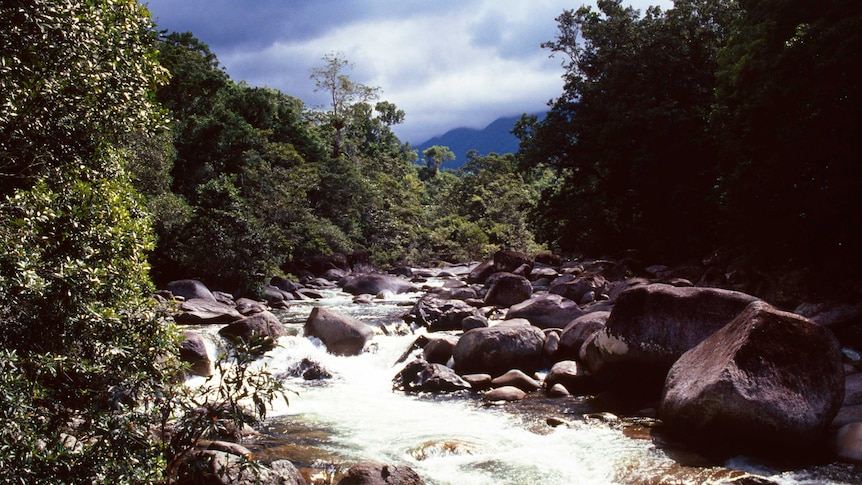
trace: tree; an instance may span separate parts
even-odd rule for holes
[[[352,81],[344,71],[352,66],[341,52],[327,53],[322,59],[326,64],[321,67],[313,68],[310,76],[315,82],[316,87],[315,92],[322,91],[329,96],[331,110],[328,123],[334,128],[333,157],[337,158],[341,151],[341,134],[347,122],[346,116],[349,108],[357,103],[366,103],[377,98],[380,88],[368,86]]]
[[[734,9],[731,1],[690,0],[675,2],[674,8],[665,12],[653,6],[642,15],[631,7],[623,7],[619,0],[599,0],[597,12],[587,6],[558,16],[559,35],[542,46],[563,57],[565,89],[543,121],[525,117],[518,126],[525,165],[535,167],[546,165],[555,168],[562,180],[543,195],[538,218],[547,222],[543,236],[565,250],[600,254],[625,250],[635,245],[649,257],[675,259],[699,254],[712,240],[715,228],[710,222],[717,206],[714,188],[718,177],[708,124],[715,83],[716,53],[725,41]]]
[[[426,167],[425,176],[428,177],[435,177],[443,163],[450,160],[454,160],[455,156],[448,146],[444,146],[434,145],[424,150],[423,155]]]
[[[13,373],[0,383],[3,404],[22,410],[0,415],[0,464],[6,481],[18,483],[54,483],[61,476],[69,483],[142,483],[160,480],[164,469],[160,446],[149,433],[149,425],[159,420],[158,394],[171,385],[165,369],[153,356],[171,356],[174,344],[172,327],[157,319],[153,310],[146,254],[153,244],[148,215],[129,179],[127,135],[153,136],[163,120],[151,93],[166,75],[157,63],[150,13],[132,0],[10,1],[0,6],[0,161],[3,199],[0,203],[0,345],[4,370]]]

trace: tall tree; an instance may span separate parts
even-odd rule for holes
[[[166,78],[156,59],[155,38],[148,11],[132,0],[10,0],[0,5],[0,161],[3,199],[0,203],[0,350],[4,377],[0,383],[0,465],[6,481],[17,483],[55,483],[61,476],[66,483],[143,483],[160,480],[163,468],[158,448],[147,427],[158,420],[155,400],[168,379],[153,358],[171,353],[170,327],[154,317],[150,302],[151,290],[146,255],[153,243],[148,216],[129,180],[126,138],[129,134],[154,135],[162,117],[151,96],[156,85]]]

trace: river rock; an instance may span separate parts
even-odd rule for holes
[[[414,306],[403,316],[406,322],[426,327],[431,331],[461,330],[464,319],[471,317],[481,317],[479,311],[462,300],[449,300],[441,299],[431,293],[420,298]]]
[[[484,300],[486,305],[494,305],[502,307],[509,307],[527,300],[532,294],[532,284],[523,276],[502,272],[504,273],[497,273],[490,279],[488,292]]]
[[[370,326],[352,317],[338,313],[323,307],[314,307],[304,325],[304,332],[307,337],[315,337],[320,339],[326,347],[328,352],[338,355],[359,355],[373,335],[373,331]]]
[[[467,374],[462,376],[463,379],[470,384],[472,389],[477,390],[482,390],[487,389],[491,387],[491,383],[493,379],[491,375],[487,374]]]
[[[520,252],[508,250],[500,250],[495,253],[493,258],[494,262],[495,272],[513,272],[518,268],[524,265],[531,267],[533,263],[531,258],[527,255]]]
[[[586,314],[579,317],[570,322],[563,330],[560,337],[559,349],[557,353],[554,357],[557,360],[579,360],[580,350],[584,344],[590,337],[604,328],[610,312],[604,311],[599,311]]]
[[[489,277],[495,272],[494,261],[492,260],[488,260],[481,263],[471,270],[467,278],[467,282],[473,284],[484,284]]]
[[[604,328],[585,344],[581,353],[590,373],[603,383],[622,392],[640,394],[646,397],[659,397],[669,367],[682,355],[732,320],[757,298],[740,292],[711,288],[681,288],[663,284],[633,287],[620,294]]]
[[[523,400],[526,396],[526,392],[514,386],[504,386],[486,392],[483,396],[483,400],[491,402],[496,401],[518,401]]]
[[[836,433],[834,446],[838,458],[844,461],[862,464],[862,422],[854,422],[842,426]]]
[[[499,387],[514,386],[526,392],[534,391],[541,388],[541,383],[518,369],[513,369],[498,377],[492,379],[491,384],[492,387]]]
[[[292,293],[301,288],[301,285],[286,278],[282,277],[272,277],[269,283],[270,286],[273,286],[285,292]]]
[[[174,316],[176,323],[183,325],[210,324],[224,324],[233,322],[242,319],[243,315],[238,312],[235,307],[220,303],[214,300],[200,299],[195,298],[181,302],[176,306],[180,313]]]
[[[179,296],[187,300],[195,299],[209,301],[216,301],[216,299],[212,292],[200,281],[192,279],[184,279],[170,282],[167,285],[167,289],[175,296]]]
[[[518,319],[505,321],[493,327],[479,328],[468,331],[461,336],[453,354],[455,369],[459,374],[487,373],[497,377],[511,369],[519,369],[526,372],[534,372],[542,366],[542,353],[544,342],[544,334],[542,330],[529,324],[526,320]]]
[[[219,334],[223,336],[235,336],[247,341],[254,335],[276,339],[288,334],[284,327],[275,315],[268,311],[264,311],[244,318],[228,325],[219,330]]]
[[[595,380],[586,370],[583,365],[571,360],[557,362],[552,366],[545,378],[545,386],[550,389],[552,387],[559,384],[565,387],[567,391],[573,395],[582,395],[591,394],[595,392],[597,388]]]
[[[391,275],[369,273],[365,274],[350,275],[340,280],[339,284],[345,291],[354,295],[363,294],[370,294],[375,295],[380,293],[381,291],[388,290],[398,294],[419,291],[418,287],[407,281],[399,277]]]
[[[256,313],[260,313],[268,310],[266,303],[254,300],[247,298],[241,298],[236,300],[236,304],[235,308],[241,315],[248,316]]]
[[[596,300],[600,294],[605,293],[607,286],[607,281],[603,276],[596,274],[586,274],[578,276],[563,276],[552,282],[549,289],[549,293],[563,296],[575,302],[582,303],[588,303]],[[589,294],[593,295],[589,298],[585,298]]]
[[[305,380],[318,380],[329,379],[333,377],[332,373],[323,366],[324,365],[307,357],[298,362],[293,364],[286,370],[286,375],[296,377],[301,377]]]
[[[471,385],[463,379],[451,369],[442,364],[432,363],[418,359],[407,364],[393,379],[394,388],[409,392],[453,392],[461,390],[470,389]]]
[[[403,465],[396,465],[373,462],[364,462],[353,466],[349,469],[344,477],[340,479],[337,485],[425,485],[424,480],[413,470],[407,466]]]
[[[771,452],[796,451],[822,444],[821,439],[842,403],[844,392],[844,378],[839,345],[831,332],[798,315],[780,311],[761,301],[750,303],[739,316],[682,356],[673,366],[668,374],[659,410],[659,415],[669,431],[694,444],[735,452],[742,451],[756,453],[767,450]]]
[[[574,301],[560,295],[543,293],[535,295],[528,299],[509,308],[507,315],[507,319],[521,318],[526,319],[533,325],[540,328],[562,328],[585,313]]]
[[[423,349],[423,355],[426,361],[433,363],[446,364],[453,355],[454,349],[458,342],[458,338],[453,336],[443,335],[445,336],[434,336],[429,338]]]
[[[190,364],[189,372],[193,375],[208,377],[213,374],[212,364],[203,338],[199,333],[187,331],[183,333],[183,338],[180,344],[179,356],[181,361],[186,362]]]

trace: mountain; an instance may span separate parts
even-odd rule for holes
[[[443,168],[457,168],[466,162],[466,153],[473,148],[481,155],[486,155],[493,152],[498,154],[513,153],[518,151],[518,140],[511,132],[515,124],[522,116],[500,117],[481,130],[463,127],[453,129],[440,136],[434,137],[414,147],[418,152],[421,164],[423,150],[435,145],[446,146],[455,154],[456,159],[444,163]]]

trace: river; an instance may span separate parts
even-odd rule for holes
[[[862,468],[844,463],[796,468],[769,466],[741,456],[719,465],[696,463],[697,458],[657,446],[650,433],[651,420],[619,420],[603,415],[583,417],[588,410],[582,398],[551,400],[536,395],[516,404],[493,405],[468,392],[454,395],[409,395],[392,390],[392,378],[401,368],[396,363],[417,336],[377,334],[366,353],[351,358],[329,355],[321,343],[302,336],[302,326],[314,305],[327,306],[381,328],[397,324],[407,305],[420,295],[406,295],[375,305],[355,305],[351,296],[328,289],[321,300],[298,302],[289,309],[276,312],[293,336],[279,338],[279,346],[258,363],[277,376],[305,358],[321,363],[334,377],[316,382],[287,377],[289,405],[282,401],[269,413],[262,438],[248,446],[260,460],[289,459],[319,483],[330,483],[335,475],[358,461],[375,461],[406,465],[415,470],[429,485],[572,484],[684,484],[726,483],[752,473],[781,484],[862,484]],[[557,426],[548,425],[548,418],[555,418]]]

